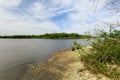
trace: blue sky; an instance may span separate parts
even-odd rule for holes
[[[62,32],[72,33],[73,32],[83,34],[88,31],[92,33],[93,33],[95,29],[108,29],[108,28],[104,26],[109,26],[105,24],[102,22],[112,23],[116,23],[118,19],[116,18],[120,15],[113,12],[114,11],[103,10],[104,2],[105,0],[101,1],[96,10],[95,11],[95,6],[96,6],[94,2],[87,0],[0,0],[0,35],[13,35],[20,34],[18,35],[25,34],[41,34],[45,33]]]

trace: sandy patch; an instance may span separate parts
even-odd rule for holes
[[[63,50],[56,52],[52,54],[51,58],[47,61],[40,63],[36,64],[32,64],[28,65],[28,68],[24,76],[21,80],[112,80],[102,75],[96,75],[92,74],[87,70],[85,68],[83,64],[80,60],[80,58],[79,58],[81,54],[76,53],[80,50],[75,51],[69,50]],[[89,47],[88,48],[87,46],[86,51],[88,51]]]

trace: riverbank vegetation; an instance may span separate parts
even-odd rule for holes
[[[37,79],[46,80],[120,80],[120,41],[120,31],[118,30],[110,30],[110,32],[108,32],[100,31],[102,32],[99,37],[101,37],[100,39],[96,38],[96,41],[91,44],[91,46],[84,46],[84,47],[80,44],[76,42],[74,42],[75,48],[74,46],[75,50],[73,52],[70,48],[70,50],[61,50],[52,54],[52,57],[47,61],[28,65],[26,73],[24,75],[21,80],[39,80]],[[94,74],[91,74],[92,73]]]
[[[87,38],[91,38],[95,37],[89,34],[86,34],[82,35],[75,33],[45,33],[47,34],[39,35],[19,35],[5,36],[0,36],[0,38],[13,38],[17,39],[26,38],[30,39],[31,38],[35,38],[48,39],[82,39]]]
[[[97,39],[95,43],[94,41],[91,46],[92,47],[88,53],[84,54],[83,53],[81,57],[80,55],[81,60],[84,64],[84,65],[86,68],[88,70],[94,74],[102,74],[112,79],[116,80],[120,80],[120,30],[111,29],[109,32],[109,33],[102,31],[101,30],[102,34],[101,32],[100,37],[104,38],[102,39]],[[81,52],[84,53],[84,52],[85,51]]]

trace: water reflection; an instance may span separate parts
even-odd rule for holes
[[[65,48],[70,48],[73,44],[74,41],[76,41],[82,44],[83,45],[88,45],[89,42],[86,40],[76,39],[78,40],[73,39],[75,40],[54,40],[46,39],[48,40],[42,39],[0,39],[0,80],[19,80],[20,78],[24,72],[25,65],[28,64],[36,62],[41,61],[47,60],[50,56],[50,52],[51,53],[58,50]]]

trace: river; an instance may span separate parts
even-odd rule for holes
[[[74,41],[78,41],[77,42],[82,44],[83,45],[87,45],[90,43],[87,40],[83,39],[69,39],[59,40],[43,39],[0,39],[0,80],[20,80],[20,79],[23,74],[25,70],[24,70],[26,65],[28,64],[32,64],[32,63],[44,61],[50,58],[51,53],[53,53],[55,51],[66,48],[69,48],[73,46]]]

